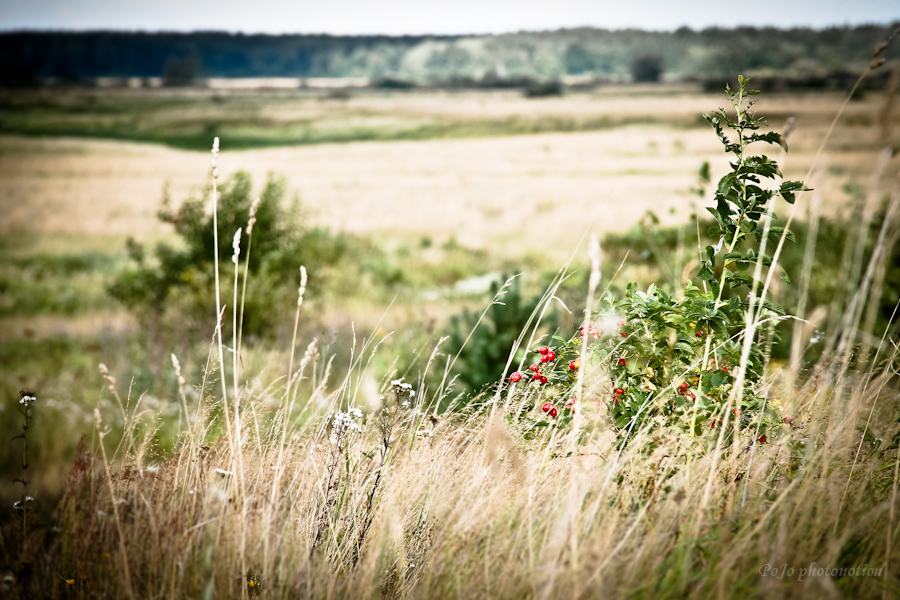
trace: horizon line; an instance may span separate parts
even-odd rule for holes
[[[355,38],[375,37],[388,38],[461,38],[529,34],[539,34],[583,30],[591,30],[606,32],[674,33],[684,30],[696,33],[713,30],[733,31],[738,30],[773,30],[784,31],[799,30],[824,31],[832,29],[850,29],[870,27],[900,27],[900,17],[882,22],[837,23],[826,25],[802,25],[782,26],[769,24],[763,25],[710,25],[699,28],[683,25],[669,29],[661,29],[634,27],[604,27],[593,25],[584,25],[560,27],[549,29],[522,29],[497,32],[439,33],[353,33],[305,32],[279,32],[249,31],[222,29],[204,29],[200,28],[187,30],[104,28],[34,28],[24,27],[6,28],[0,24],[0,35],[33,33],[56,34],[60,33],[75,34],[128,34],[167,35],[217,34],[278,37],[295,36]]]

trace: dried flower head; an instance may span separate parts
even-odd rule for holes
[[[259,207],[261,203],[261,198],[257,196],[257,197],[252,204],[250,209],[249,218],[247,229],[247,233],[248,237],[252,235],[252,231],[257,219],[256,220],[256,215]]]
[[[171,358],[176,374],[179,386],[185,386],[185,380],[182,375],[180,364],[175,354],[171,354]]]
[[[19,403],[27,408],[36,402],[36,398],[33,393],[25,390],[20,390],[20,399]]]
[[[242,230],[243,229],[239,228],[234,235],[232,244],[233,250],[232,262],[237,266],[239,258],[240,252],[240,242]]]
[[[215,136],[212,149],[212,156],[213,178],[217,180],[218,176],[217,161],[219,153],[219,138]]]
[[[300,267],[301,275],[301,281],[300,285],[298,289],[298,302],[297,304],[298,308],[302,306],[303,301],[303,297],[305,292],[307,281],[307,272],[304,265]]]

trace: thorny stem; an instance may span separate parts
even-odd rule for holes
[[[28,482],[26,478],[27,470],[29,466],[28,455],[28,436],[29,422],[31,418],[31,409],[29,403],[24,403],[24,405],[19,406],[19,410],[23,417],[22,433],[12,439],[23,439],[22,470],[22,477],[14,480],[14,483],[20,483],[22,486],[22,492],[19,507],[22,513],[22,532],[23,536],[22,545],[22,555],[25,556],[27,549],[27,512],[29,500],[27,493]],[[22,393],[23,398],[31,396],[30,394]]]
[[[328,477],[327,482],[323,496],[323,502],[318,521],[316,533],[315,537],[309,551],[309,557],[311,558],[320,541],[329,517],[328,508],[332,491],[335,487],[334,476],[341,457],[344,438],[342,429],[336,435],[331,453],[331,460],[328,467]]]
[[[367,499],[366,510],[362,528],[358,537],[357,548],[354,558],[354,564],[357,559],[373,520],[373,505],[375,496],[382,480],[383,474],[388,453],[390,448],[394,426],[394,420],[392,415],[388,419],[382,421],[382,444],[380,456],[380,462],[378,466],[375,470],[375,480]]]

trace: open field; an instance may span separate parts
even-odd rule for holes
[[[710,160],[714,178],[726,169],[726,161],[699,115],[722,104],[722,96],[640,88],[530,100],[513,93],[394,93],[340,100],[278,95],[236,96],[232,103],[211,103],[209,92],[181,93],[169,108],[145,109],[143,104],[164,102],[147,91],[133,99],[136,111],[150,111],[146,120],[126,110],[129,92],[111,90],[119,108],[105,117],[103,95],[97,91],[66,94],[34,118],[47,136],[69,118],[89,123],[133,119],[149,130],[181,127],[181,119],[196,123],[246,111],[264,116],[249,126],[260,135],[283,135],[298,121],[341,127],[364,121],[380,131],[390,131],[392,122],[416,121],[462,123],[483,120],[495,123],[497,128],[476,139],[450,139],[435,131],[419,142],[358,142],[366,136],[349,135],[349,142],[234,151],[227,130],[221,130],[224,173],[247,169],[258,183],[270,172],[283,174],[310,212],[310,221],[337,229],[391,237],[428,235],[444,238],[454,235],[464,244],[500,250],[541,240],[552,245],[579,236],[589,228],[600,233],[630,227],[648,209],[671,222],[684,219],[690,210],[683,194],[693,183],[699,163]],[[154,219],[165,184],[176,201],[206,182],[207,152],[186,152],[153,145],[68,138],[7,136],[0,138],[0,233],[159,236],[167,231]],[[832,212],[847,199],[840,189],[848,182],[866,182],[878,150],[884,98],[872,93],[865,100],[851,103],[822,160],[828,171],[825,209]],[[797,119],[785,175],[803,176],[842,99],[837,93],[764,97],[758,108],[780,130],[789,116]],[[503,124],[532,121],[540,134],[508,136],[518,132]],[[887,118],[897,136],[900,109],[895,105]],[[20,125],[29,109],[21,108],[4,117]],[[890,167],[883,176],[884,190],[890,186]],[[610,123],[598,130],[590,124],[599,119]],[[558,253],[566,256],[573,248],[570,244]],[[302,138],[283,138],[283,142],[302,142]]]

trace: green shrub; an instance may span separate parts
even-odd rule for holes
[[[594,374],[587,389],[596,402],[608,401],[620,445],[626,444],[631,434],[647,426],[661,427],[667,435],[688,434],[695,437],[713,429],[714,435],[705,436],[707,446],[717,443],[722,426],[726,443],[739,431],[763,442],[780,427],[776,407],[760,395],[759,386],[764,373],[765,350],[752,339],[761,332],[769,331],[784,311],[759,296],[762,286],[754,287],[753,270],[771,267],[773,258],[757,250],[765,235],[772,250],[785,228],[766,224],[766,215],[774,219],[772,203],[776,195],[793,204],[796,193],[805,189],[801,182],[785,181],[773,191],[764,182],[781,177],[777,164],[766,156],[749,154],[746,147],[757,142],[784,145],[779,133],[757,133],[766,122],[753,113],[750,98],[758,92],[746,88],[747,80],[739,77],[740,88],[735,94],[728,90],[735,114],[732,118],[724,109],[705,117],[714,128],[727,153],[733,154],[732,170],[719,180],[715,195],[716,206],[708,209],[714,220],[707,234],[718,241],[706,247],[697,274],[702,287],[687,281],[676,294],[669,294],[654,285],[641,292],[635,282],[628,284],[625,297],[618,299],[609,292],[571,339],[554,337],[552,342],[536,351],[540,359],[525,373],[514,373],[510,380],[518,385],[557,386],[564,408],[546,401],[541,408],[554,420],[567,407],[556,423],[563,427],[572,420],[585,371]],[[745,330],[748,321],[761,325],[753,334]],[[549,423],[542,419],[533,425],[545,426]]]
[[[303,215],[299,202],[285,203],[286,182],[282,177],[270,176],[258,198],[251,241],[246,234],[254,199],[251,176],[245,172],[237,172],[219,187],[217,223],[219,247],[215,247],[212,215],[210,210],[211,186],[185,200],[177,210],[172,208],[168,195],[164,196],[158,219],[173,226],[180,244],[158,243],[150,257],[144,246],[133,240],[128,240],[129,268],[119,273],[108,287],[109,293],[119,300],[152,329],[177,332],[184,339],[186,330],[203,328],[194,332],[196,339],[205,339],[216,318],[214,311],[214,253],[218,253],[222,294],[227,305],[232,295],[234,273],[232,240],[237,229],[243,229],[239,269],[242,280],[249,275],[243,325],[244,335],[271,337],[282,316],[289,313],[295,303],[301,265],[305,266],[311,278],[318,279],[318,285],[309,287],[308,298],[323,293],[350,295],[360,292],[347,285],[391,286],[403,281],[402,273],[390,265],[379,248],[367,240],[346,234],[334,234],[323,228],[302,228]],[[354,273],[341,279],[342,289],[330,290],[327,284],[328,274],[341,264]]]

